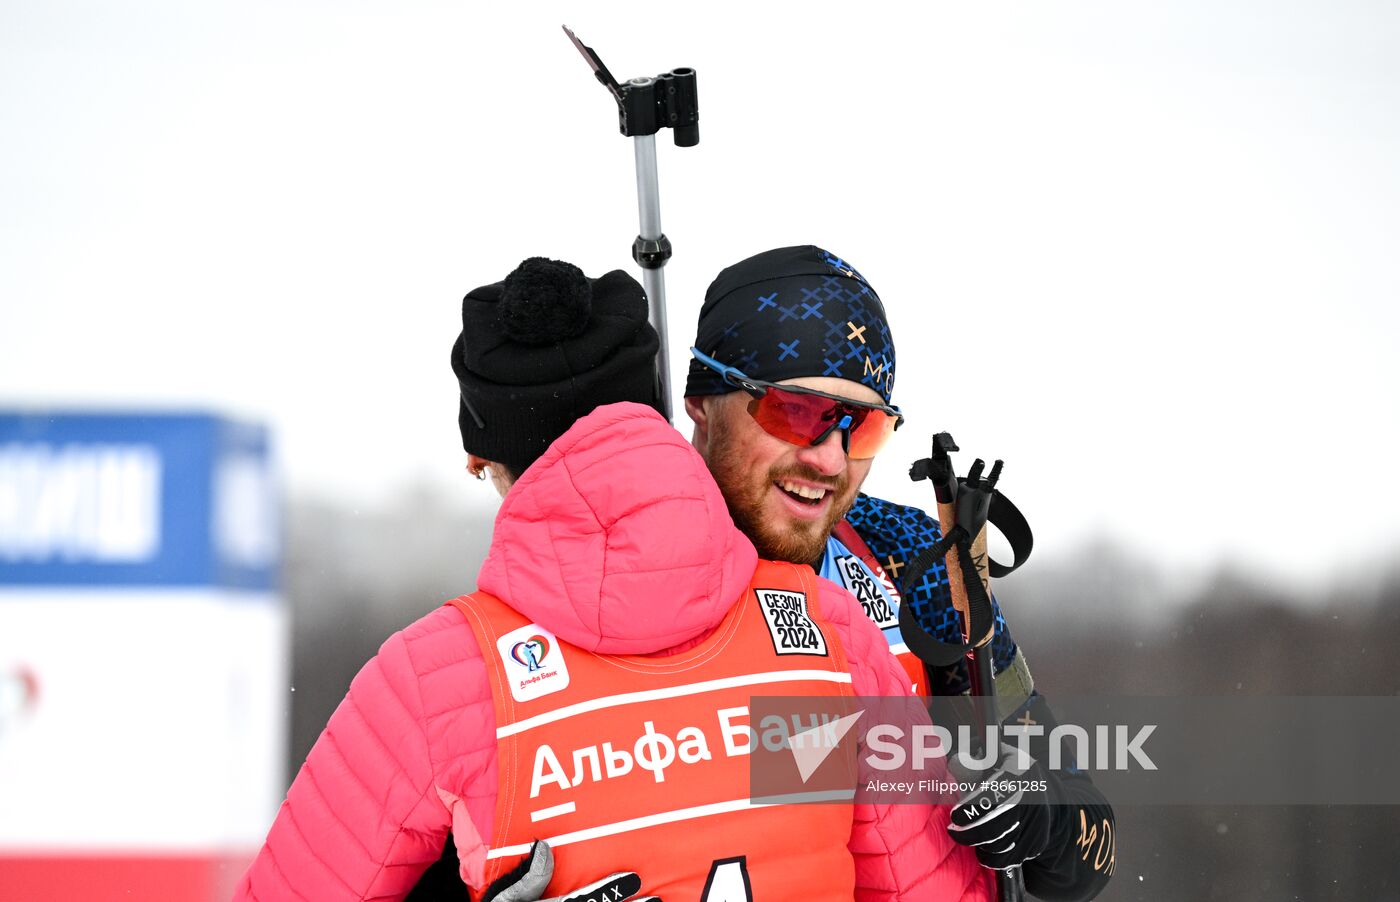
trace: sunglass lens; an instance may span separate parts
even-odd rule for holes
[[[787,392],[770,388],[763,396],[750,404],[750,413],[762,428],[771,435],[794,444],[807,445],[830,428],[831,417],[837,409],[836,404],[820,397]]]
[[[876,455],[894,431],[897,419],[882,412],[868,408],[845,405],[833,399],[769,387],[761,398],[752,400],[748,410],[758,424],[770,435],[793,444],[807,445],[831,432],[834,422],[843,415],[850,415],[848,455],[854,459],[867,459]]]
[[[867,459],[875,456],[894,432],[897,418],[878,411],[870,411],[859,424],[851,429],[848,455],[854,459]]]

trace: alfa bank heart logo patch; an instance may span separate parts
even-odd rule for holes
[[[513,698],[521,702],[533,700],[565,688],[570,683],[565,654],[556,637],[549,631],[535,624],[527,624],[500,637],[497,641],[497,648],[503,662]]]
[[[514,660],[523,665],[531,672],[543,669],[542,663],[545,659],[551,647],[550,641],[543,636],[538,634],[515,644],[511,650],[511,656]]]

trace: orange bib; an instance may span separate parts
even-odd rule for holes
[[[487,884],[516,866],[536,838],[551,842],[556,868],[547,895],[569,891],[617,871],[638,871],[644,893],[670,900],[851,899],[854,888],[854,863],[847,847],[852,827],[852,803],[798,804],[778,799],[755,803],[750,798],[750,752],[755,738],[748,721],[751,696],[851,697],[851,677],[839,639],[818,608],[816,578],[809,568],[761,560],[749,588],[710,636],[694,648],[670,657],[595,654],[567,644],[484,592],[454,600],[478,638],[490,674],[497,725],[498,794],[486,871]]]

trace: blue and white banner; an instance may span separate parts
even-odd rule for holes
[[[22,862],[46,885],[70,872],[68,861],[116,861],[129,854],[222,862],[250,855],[266,832],[286,785],[283,774],[290,698],[287,609],[277,590],[281,545],[279,505],[266,428],[203,413],[0,412],[0,874]],[[161,898],[227,898],[227,894],[183,892]]]
[[[141,413],[0,413],[0,585],[209,586],[268,590],[275,586],[280,544],[280,525],[266,429],[205,414]]]

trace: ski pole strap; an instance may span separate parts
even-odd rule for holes
[[[916,585],[924,573],[945,557],[949,549],[956,547],[959,564],[964,580],[968,605],[968,636],[976,637],[976,641],[961,643],[947,643],[934,638],[914,615],[911,604],[900,604],[899,620],[901,636],[909,650],[927,664],[938,668],[954,665],[992,633],[995,617],[990,598],[978,572],[971,553],[971,539],[960,524],[933,545],[923,550],[906,570],[906,586]]]
[[[1021,566],[1030,555],[1033,545],[1033,534],[1024,516],[1014,504],[999,491],[994,490],[992,496],[988,514],[988,522],[1000,531],[1011,547],[1014,561],[1009,565],[999,563],[988,555],[990,577],[999,578],[1007,575]]]

